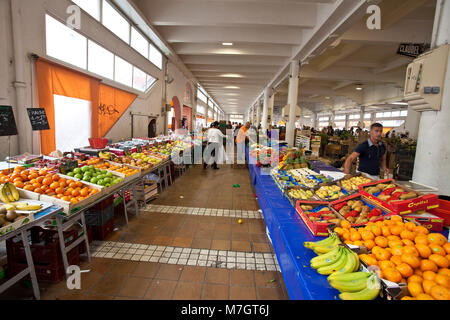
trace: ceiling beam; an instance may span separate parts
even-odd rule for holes
[[[338,85],[332,88],[332,90],[338,90],[345,87],[350,85],[354,83],[353,81],[341,81]]]
[[[374,69],[373,72],[375,74],[383,73],[399,67],[405,66],[412,62],[414,58],[403,57],[405,56],[399,56],[387,63],[383,66],[379,68]]]
[[[180,55],[236,55],[243,56],[247,55],[258,56],[267,56],[282,57],[289,58],[293,49],[291,45],[271,45],[267,44],[261,45],[255,44],[251,45],[243,44],[236,44],[231,47],[225,47],[220,44],[210,43],[173,43],[172,46],[175,51]]]
[[[190,26],[180,27],[167,27],[159,26],[158,29],[168,43],[173,43],[180,42],[187,43],[191,42],[196,43],[203,43],[208,42],[218,44],[224,42],[229,42],[238,43],[243,42],[248,43],[300,45],[302,39],[302,29],[297,27],[267,27],[263,26],[257,27],[252,26],[234,27],[225,27],[211,26],[207,28],[207,32],[205,32],[205,27]]]
[[[226,26],[239,25],[243,25],[293,26],[305,28],[312,28],[316,24],[317,8],[317,4],[305,3],[301,2],[297,3],[286,3],[282,5],[275,3],[258,3],[258,5],[241,1],[231,4],[224,2],[197,1],[153,0],[137,0],[138,5],[141,9],[149,18],[155,26],[216,26],[221,25]]]
[[[247,65],[280,66],[287,60],[284,58],[277,57],[257,56],[245,56],[241,57],[237,56],[206,56],[184,55],[179,55],[185,64],[209,64],[232,65]]]
[[[428,0],[397,0],[395,1],[384,1],[381,8],[382,16],[381,23],[382,29],[387,29],[392,26],[412,12],[424,5],[427,2],[431,2]],[[386,6],[383,5],[386,4]]]
[[[232,73],[249,72],[258,73],[275,72],[280,67],[276,66],[252,65],[251,66],[245,65],[233,65],[201,64],[186,64],[191,72],[200,72],[204,71],[217,72]]]
[[[326,69],[337,62],[351,55],[357,51],[364,45],[360,43],[343,43],[337,47],[328,51],[325,55],[316,59],[320,59],[315,70],[322,71]],[[314,60],[310,63],[313,65],[315,64]]]

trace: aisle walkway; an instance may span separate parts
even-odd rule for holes
[[[122,216],[116,217],[116,225],[120,228],[104,241],[97,241],[92,244],[93,263],[89,266],[85,262],[81,267],[92,271],[82,274],[82,290],[74,291],[67,290],[64,281],[56,285],[41,285],[42,299],[234,299],[288,299],[282,276],[272,247],[266,235],[265,224],[252,188],[248,169],[235,169],[225,164],[220,170],[204,169],[200,166],[193,166],[169,188],[142,210],[138,219],[131,214],[128,229]],[[15,288],[4,293],[0,297],[26,298],[29,290]],[[233,187],[237,183],[239,188]]]

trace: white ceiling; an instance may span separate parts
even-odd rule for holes
[[[245,113],[254,103],[266,86],[272,87],[286,76],[291,59],[307,60],[308,64],[301,66],[299,90],[299,103],[330,105],[338,98],[342,97],[360,103],[363,94],[354,89],[356,83],[365,85],[382,84],[401,86],[404,78],[404,70],[411,59],[396,55],[399,42],[430,42],[436,0],[388,0],[378,1],[382,11],[382,31],[367,30],[364,17],[367,4],[364,0],[160,0],[133,0],[143,14],[174,51],[183,63],[226,113]],[[275,97],[276,104],[281,105],[287,101],[287,81],[281,81]],[[229,104],[229,99],[237,99],[238,105]],[[234,46],[223,46],[222,42],[232,42]],[[337,36],[330,40],[331,33]]]

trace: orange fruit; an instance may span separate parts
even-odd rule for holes
[[[374,253],[376,258],[378,261],[389,260],[392,255],[392,254],[387,251],[384,249],[380,249],[379,251],[378,249],[376,253]]]
[[[409,282],[408,285],[408,290],[410,294],[414,297],[416,297],[421,294],[424,293],[422,286],[422,284],[418,282]]]
[[[376,244],[375,244],[374,240],[365,240],[367,241],[363,241],[365,242],[363,243],[365,247],[369,250],[370,250],[374,247],[375,247]]]
[[[450,290],[442,286],[438,285],[432,287],[430,295],[435,299],[438,300],[450,300]]]
[[[334,228],[334,232],[340,236],[342,236],[343,232],[344,232],[343,228],[339,227],[335,227],[337,228]]]
[[[74,190],[73,190],[71,195],[74,197],[78,197],[80,195],[80,191],[76,189]]]
[[[449,260],[442,256],[437,254],[432,254],[427,258],[430,260],[434,262],[438,267],[443,268],[448,268],[450,264]]]
[[[403,239],[401,240],[404,246],[415,246],[414,242],[411,240],[407,239]]]
[[[357,246],[363,246],[364,244],[362,241],[358,240],[356,241],[354,241],[353,244]]]
[[[388,246],[388,242],[387,238],[386,238],[383,236],[377,236],[374,241],[375,241],[376,245],[380,247],[384,248]]]
[[[351,226],[350,222],[349,222],[345,220],[341,220],[340,226],[345,229],[350,229],[351,227]]]
[[[401,246],[396,246],[392,248],[391,247],[391,251],[392,255],[401,256],[403,253],[403,247]]]
[[[75,189],[77,186],[76,187],[76,182],[70,182],[68,186],[71,188]]]
[[[70,197],[66,196],[64,196],[61,198],[63,201],[70,202]]]
[[[377,265],[378,263],[376,258],[369,255],[364,255],[366,256],[362,256],[361,259],[362,260],[368,265],[370,266],[373,265]]]
[[[400,222],[402,221],[402,217],[398,215],[392,215],[391,217],[390,215],[390,220],[393,221],[400,221]]]
[[[367,240],[373,240],[375,238],[374,234],[370,231],[362,231],[361,233],[361,237],[364,241]]]
[[[388,261],[380,261],[378,262],[378,266],[379,266],[381,270],[383,270],[387,268],[395,268],[396,266],[392,261],[386,260]]]
[[[429,246],[433,254],[437,254],[445,257],[446,253],[444,249],[439,245],[435,244],[430,244]]]
[[[450,277],[450,269],[446,268],[440,268],[438,272],[438,274],[441,274],[446,275]]]
[[[352,228],[349,229],[350,233],[358,233],[358,230],[357,229],[352,227]]]
[[[44,194],[44,190],[43,189],[38,187],[39,188],[36,188],[32,191],[39,194]]]
[[[80,181],[76,181],[75,184],[76,182],[76,186],[81,188],[83,185],[84,184]]]
[[[423,234],[420,234],[416,236],[414,240],[415,244],[423,244],[428,245],[428,240],[427,236]]]
[[[422,276],[424,280],[430,280],[434,281],[434,279],[436,275],[436,273],[432,271],[424,271]]]
[[[404,263],[400,264],[401,265],[396,266],[396,268],[404,278],[407,278],[413,275],[414,271],[408,264]]]
[[[450,288],[450,277],[441,274],[437,274],[435,277],[434,282],[435,280],[436,284],[443,286],[447,288]]]
[[[361,235],[357,232],[351,232],[350,236],[350,240],[353,241],[361,240]]]
[[[422,285],[423,288],[425,293],[430,294],[431,290],[432,287],[436,285],[437,285],[435,281],[431,280],[423,280]]]
[[[380,236],[382,234],[381,227],[377,225],[374,225],[370,226],[370,231],[376,236]]]
[[[389,228],[389,227],[384,225],[381,229],[382,230],[382,234],[385,238],[386,237],[391,235]]]
[[[419,253],[415,247],[413,246],[406,246],[404,247],[403,248],[403,253],[412,254],[418,257],[419,257]]]
[[[420,269],[423,271],[431,271],[436,272],[438,271],[438,267],[437,266],[434,262],[427,259],[423,259],[422,261],[421,259]]]
[[[399,240],[390,240],[388,243],[388,245],[390,248],[399,247],[399,246],[402,247],[403,245],[403,243]]]
[[[405,296],[400,299],[402,300],[417,300],[414,298],[409,296]]]
[[[60,180],[60,178],[57,174],[53,174],[55,175],[52,175],[52,181],[56,182]]]
[[[342,236],[342,238],[346,241],[350,241],[350,232],[346,231],[345,230]],[[346,230],[348,229],[343,229]]]
[[[410,231],[413,231],[416,225],[412,222],[409,221],[405,223],[405,228]]]
[[[423,258],[428,258],[432,253],[431,249],[425,244],[422,244],[420,243],[415,245],[416,248],[419,253],[419,255]]]
[[[439,246],[442,246],[447,243],[447,239],[441,234],[437,233],[431,233],[427,235],[428,240],[430,244],[435,244]]]
[[[401,241],[401,238],[399,236],[395,235],[391,235],[386,237],[388,240],[389,241]]]
[[[24,187],[24,190],[31,191],[35,190],[34,189],[33,186],[29,185],[28,185]]]
[[[24,183],[21,181],[16,181],[13,183],[15,187],[19,188],[23,188],[24,187]]]
[[[411,231],[407,230],[403,230],[400,234],[401,239],[403,239],[414,240],[415,236],[415,233]]]
[[[393,268],[387,268],[383,270],[383,272],[384,278],[390,281],[398,283],[402,280],[402,276],[401,274],[397,269]]]
[[[416,298],[416,300],[436,300],[433,297],[427,294],[421,293],[423,294],[419,294]]]
[[[60,179],[59,181],[59,185],[62,189],[63,188],[67,187],[67,183],[66,183],[65,179]]]
[[[418,275],[412,274],[414,275],[409,276],[407,281],[409,282],[407,283],[412,282],[417,282],[421,283],[423,282],[423,278]]]
[[[405,254],[405,253],[401,255],[401,260],[405,263],[409,264],[414,269],[419,267],[420,265],[420,259],[414,255],[410,254]]]
[[[45,178],[42,180],[42,184],[47,185],[51,185],[52,181],[53,182],[51,178]]]
[[[394,255],[390,258],[390,262],[391,260],[395,265],[399,265],[403,263],[402,258],[401,260],[401,256],[398,256]]]
[[[54,190],[57,190],[55,189],[59,188],[59,183],[58,182],[54,182],[50,184],[50,188]]]
[[[418,275],[422,277],[423,273],[423,271],[419,269],[415,269],[414,272],[415,275]]]
[[[349,245],[353,245],[354,243],[354,242],[349,240],[345,240],[344,243]]]
[[[448,242],[442,245],[442,246],[444,250],[445,250],[447,254],[450,254],[450,242]]]
[[[413,231],[417,233],[427,235],[429,233],[428,229],[422,226],[415,226]]]
[[[76,204],[78,202],[77,198],[71,198],[70,200],[71,204]]]

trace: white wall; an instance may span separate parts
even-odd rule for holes
[[[46,57],[45,42],[45,14],[49,13],[63,22],[67,19],[66,9],[73,2],[66,0],[12,0],[17,2],[20,14],[22,32],[21,33],[23,49],[22,60],[24,64],[24,76],[26,83],[26,105],[14,111],[18,125],[19,136],[11,138],[11,143],[12,154],[31,152],[32,134],[25,107],[39,107],[37,99],[32,94],[36,82],[31,75],[32,64],[28,57],[28,53],[34,53],[42,57]],[[131,138],[131,119],[130,112],[137,113],[159,115],[157,122],[157,134],[162,133],[164,129],[164,116],[160,116],[163,98],[162,94],[164,82],[164,71],[159,69],[94,19],[82,11],[81,28],[80,32],[89,38],[97,42],[107,49],[120,56],[159,80],[147,94],[140,94],[135,101],[106,136],[114,140]],[[13,57],[10,0],[0,0],[0,105],[12,105],[15,109],[15,91],[12,86],[15,76],[13,64],[8,64]],[[182,73],[172,66],[171,73],[174,77],[177,89],[172,89],[172,94],[176,94],[183,104],[185,82],[179,80]],[[136,117],[136,122],[134,128],[135,136],[147,136],[148,119],[144,117]],[[7,154],[7,137],[0,137],[0,160],[4,159]],[[108,80],[103,83],[126,90],[133,91]],[[169,103],[172,96],[168,93]]]

